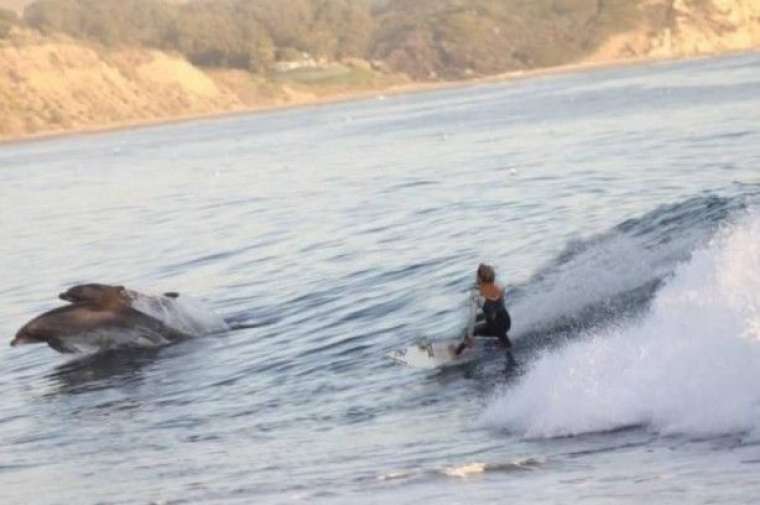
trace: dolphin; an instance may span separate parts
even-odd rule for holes
[[[72,303],[46,312],[32,319],[19,329],[12,341],[11,346],[28,344],[45,343],[58,352],[66,353],[103,350],[124,347],[153,347],[189,337],[189,335],[168,326],[158,319],[132,308],[130,304],[127,290],[122,286],[94,285],[79,285],[63,293],[59,297]]]

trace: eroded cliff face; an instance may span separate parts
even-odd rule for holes
[[[613,36],[589,57],[590,61],[613,60],[633,57],[672,58],[714,54],[732,51],[746,50],[760,47],[760,0],[643,0],[639,7],[642,12],[642,21],[636,29]]]
[[[104,50],[62,37],[44,37],[31,33],[18,33],[0,45],[0,124],[0,136],[7,137],[33,133],[112,125],[143,120],[169,118],[223,111],[238,108],[242,104],[236,95],[218,86],[207,74],[191,65],[184,59],[157,51],[145,50]]]
[[[321,94],[312,89],[303,89],[234,69],[199,69],[178,55],[147,49],[112,49],[58,35],[44,35],[28,30],[14,29],[9,39],[0,41],[0,140],[63,132],[124,126],[143,123],[197,117],[250,109],[317,102],[327,96],[345,97],[354,92],[383,88],[383,82],[351,88],[351,83],[338,89],[326,87]]]

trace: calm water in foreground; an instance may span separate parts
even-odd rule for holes
[[[147,292],[177,290],[201,303],[194,315],[225,317],[231,328],[157,350],[71,359],[44,347],[0,347],[0,504],[572,503],[743,504],[760,500],[760,122],[760,55],[605,70],[358,102],[0,147],[0,334],[6,343],[27,319],[58,305],[57,292],[83,280],[118,283]],[[518,365],[510,366],[490,348],[474,366],[435,372],[406,369],[385,356],[421,338],[453,338],[464,324],[466,294],[478,261],[493,262],[507,287]]]

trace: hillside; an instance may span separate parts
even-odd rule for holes
[[[22,13],[25,6],[33,2],[35,0],[0,0],[0,9],[5,9],[13,11],[20,15]]]
[[[130,48],[110,49],[83,43],[61,35],[45,36],[30,32],[16,30],[8,40],[0,42],[0,137],[13,138],[39,133],[47,133],[131,124],[155,120],[178,119],[255,108],[310,103],[331,96],[371,89],[383,89],[392,82],[343,65],[333,67],[316,82],[301,82],[294,77],[288,80],[275,81],[234,69],[199,69],[180,56],[155,50]]]
[[[430,0],[373,2],[366,0],[212,0],[192,3],[151,0],[42,0],[27,9],[22,20],[0,10],[0,128],[1,138],[15,138],[31,134],[113,126],[339,98],[361,93],[374,93],[402,84],[458,80],[493,76],[563,65],[578,65],[634,59],[683,57],[760,48],[760,0]],[[0,0],[0,7],[19,9],[24,0]]]
[[[22,14],[25,7],[30,4],[34,3],[37,0],[0,0],[0,9],[5,9],[13,11],[20,15]],[[186,3],[193,0],[164,0],[168,3],[174,3],[179,4]]]
[[[228,110],[241,104],[236,96],[219,89],[207,75],[181,58],[156,51],[140,50],[128,50],[104,52],[64,37],[40,37],[33,34],[17,34],[10,43],[0,45],[0,114],[4,119],[0,125],[0,136],[15,136],[42,131],[66,130],[98,125],[108,125],[140,120],[163,118]]]
[[[637,25],[631,29],[612,36],[602,44],[590,55],[588,59],[602,59],[615,60],[634,57],[675,58],[760,48],[760,0],[646,0],[641,2],[641,9],[645,14]]]

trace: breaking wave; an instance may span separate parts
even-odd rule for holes
[[[497,393],[482,414],[481,422],[486,426],[513,431],[527,437],[552,437],[611,430],[625,426],[640,425],[664,434],[704,435],[755,431],[760,423],[760,321],[760,213],[749,211],[729,223],[725,222],[708,243],[694,250],[690,257],[679,263],[655,293],[647,309],[633,318],[590,329],[563,347],[544,350],[527,369],[525,375],[516,383]]]

